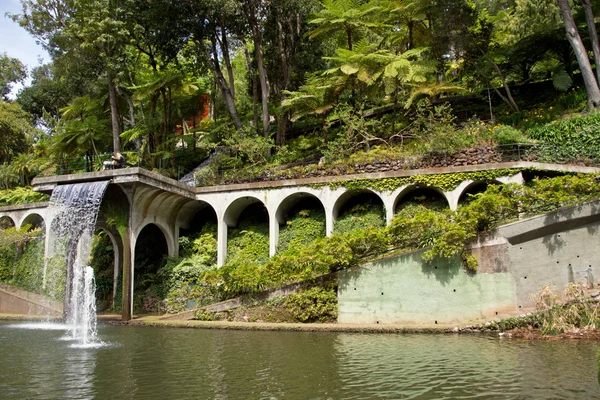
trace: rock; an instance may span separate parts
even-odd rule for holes
[[[461,330],[457,327],[454,327],[452,330],[453,333],[459,333],[460,331]]]

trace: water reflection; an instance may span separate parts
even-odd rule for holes
[[[600,354],[597,344],[589,342],[528,342],[480,336],[445,336],[341,334],[278,332],[248,332],[120,327],[102,327],[101,334],[105,340],[119,345],[91,350],[70,349],[68,342],[58,342],[61,331],[16,330],[0,325],[0,399],[38,398],[235,399],[431,399],[600,398],[599,376]]]

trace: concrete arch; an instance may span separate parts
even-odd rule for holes
[[[371,194],[380,200],[385,210],[385,200],[379,192],[369,189],[358,189],[356,190],[347,190],[338,195],[333,204],[332,211],[333,218],[334,222],[338,219],[340,211],[343,207],[351,198],[364,194]]]
[[[438,194],[445,200],[447,205],[452,209],[450,200],[447,193],[436,187],[416,184],[412,184],[404,187],[396,193],[394,193],[393,206],[393,213],[395,213],[398,206],[402,201],[406,197],[411,194],[421,190],[432,191]]]
[[[287,214],[290,210],[295,205],[301,201],[308,198],[316,199],[322,206],[324,211],[326,210],[325,205],[321,199],[317,195],[303,191],[300,191],[295,193],[291,194],[284,198],[280,201],[276,208],[275,215],[276,220],[280,225],[286,223],[285,219]]]
[[[236,226],[240,215],[246,208],[252,204],[260,203],[268,210],[267,206],[264,201],[255,196],[251,195],[245,195],[237,198],[229,203],[225,209],[223,216],[223,220],[228,227],[232,227]],[[269,219],[271,219],[271,216],[269,212]]]
[[[490,185],[502,185],[501,181],[495,180],[490,181],[476,180],[478,181],[468,180],[464,181],[454,190],[456,201],[456,207],[465,198],[467,194],[471,192],[475,188],[479,187],[486,188]]]
[[[207,208],[213,211],[218,220],[218,216],[217,209],[209,201],[203,200],[193,200],[185,203],[180,209],[176,217],[177,221],[177,229],[183,228],[186,229],[191,229],[190,223],[198,212],[205,211]]]
[[[120,234],[117,229],[107,224],[103,221],[98,221],[97,225],[97,229],[103,230],[109,238],[113,247],[114,257],[113,289],[113,306],[114,308],[114,303],[117,293],[117,286],[119,274],[123,271],[123,267],[124,245],[123,240]]]
[[[381,202],[386,221],[387,224],[388,204],[389,202],[385,196],[378,192],[370,189],[359,189],[355,190],[346,190],[342,192],[334,199],[331,209],[331,225],[327,224],[327,235],[330,236],[333,232],[335,223],[338,219],[343,208],[352,198],[367,194],[375,197]]]
[[[19,221],[17,227],[19,229],[25,225],[30,224],[34,228],[43,228],[46,224],[45,218],[38,212],[33,211],[24,214]]]
[[[147,218],[140,223],[136,228],[133,233],[132,242],[132,247],[135,249],[139,236],[143,229],[147,226],[151,224],[155,225],[160,229],[164,236],[167,243],[168,255],[172,257],[176,255],[176,249],[177,245],[175,242],[174,235],[170,232],[168,228],[159,221],[155,221],[154,218]]]
[[[227,256],[228,230],[229,227],[235,227],[242,212],[249,206],[256,203],[259,203],[263,205],[267,211],[269,220],[270,234],[270,254],[274,255],[274,248],[272,244],[273,240],[273,231],[272,233],[274,217],[263,201],[254,195],[246,193],[242,193],[228,203],[221,215],[217,212],[218,223],[217,242],[218,240],[217,257],[217,264],[219,267],[224,265]]]

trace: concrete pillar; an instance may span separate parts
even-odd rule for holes
[[[386,218],[386,226],[390,225],[395,214],[394,211],[394,203],[395,197],[390,194],[386,195],[381,195],[384,205],[385,212]]]
[[[326,236],[330,238],[333,234],[334,226],[334,218],[333,209],[328,207],[325,207],[325,214],[326,232]]]
[[[459,199],[463,189],[460,185],[459,187],[458,187],[452,191],[447,192],[443,192],[443,194],[447,201],[448,201],[449,207],[451,211],[456,211],[458,206]]]
[[[218,218],[217,235],[217,266],[220,267],[224,265],[226,260],[227,252],[228,228],[223,218]]]
[[[496,179],[498,182],[505,184],[511,183],[515,183],[520,185],[524,184],[524,179],[522,173],[523,172],[518,172],[518,173],[512,176],[506,176],[500,177]]]
[[[51,222],[47,222],[45,229],[44,260],[43,270],[42,285],[42,289],[46,289],[47,273],[48,264],[53,254],[53,241],[51,236],[51,232],[50,228]]]
[[[269,215],[269,245],[270,243],[269,251],[270,257],[273,257],[276,253],[278,243],[279,233],[279,224],[273,212],[273,215]]]
[[[130,232],[130,226],[126,231],[122,232],[123,248],[123,253],[122,258],[123,262],[122,267],[122,312],[121,317],[122,321],[127,321],[131,320],[133,313],[133,288],[134,272],[135,242]]]

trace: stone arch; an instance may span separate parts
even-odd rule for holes
[[[406,187],[397,194],[394,200],[393,206],[394,214],[398,212],[402,204],[420,197],[424,196],[433,200],[434,201],[443,201],[444,206],[450,207],[450,201],[443,191],[436,187],[416,184],[418,185],[410,185]]]
[[[35,212],[31,212],[24,215],[19,222],[19,229],[26,225],[30,225],[29,231],[36,228],[41,228],[45,227],[45,220],[39,213]]]
[[[0,215],[0,229],[5,229],[9,228],[17,226],[16,225],[14,219],[9,215],[5,215]]]
[[[332,214],[334,225],[338,223],[342,214],[356,205],[360,204],[364,204],[373,200],[378,204],[381,204],[383,221],[385,225],[385,212],[386,210],[385,201],[380,194],[375,191],[368,189],[358,189],[356,190],[349,190],[342,193],[335,201],[332,210]]]

